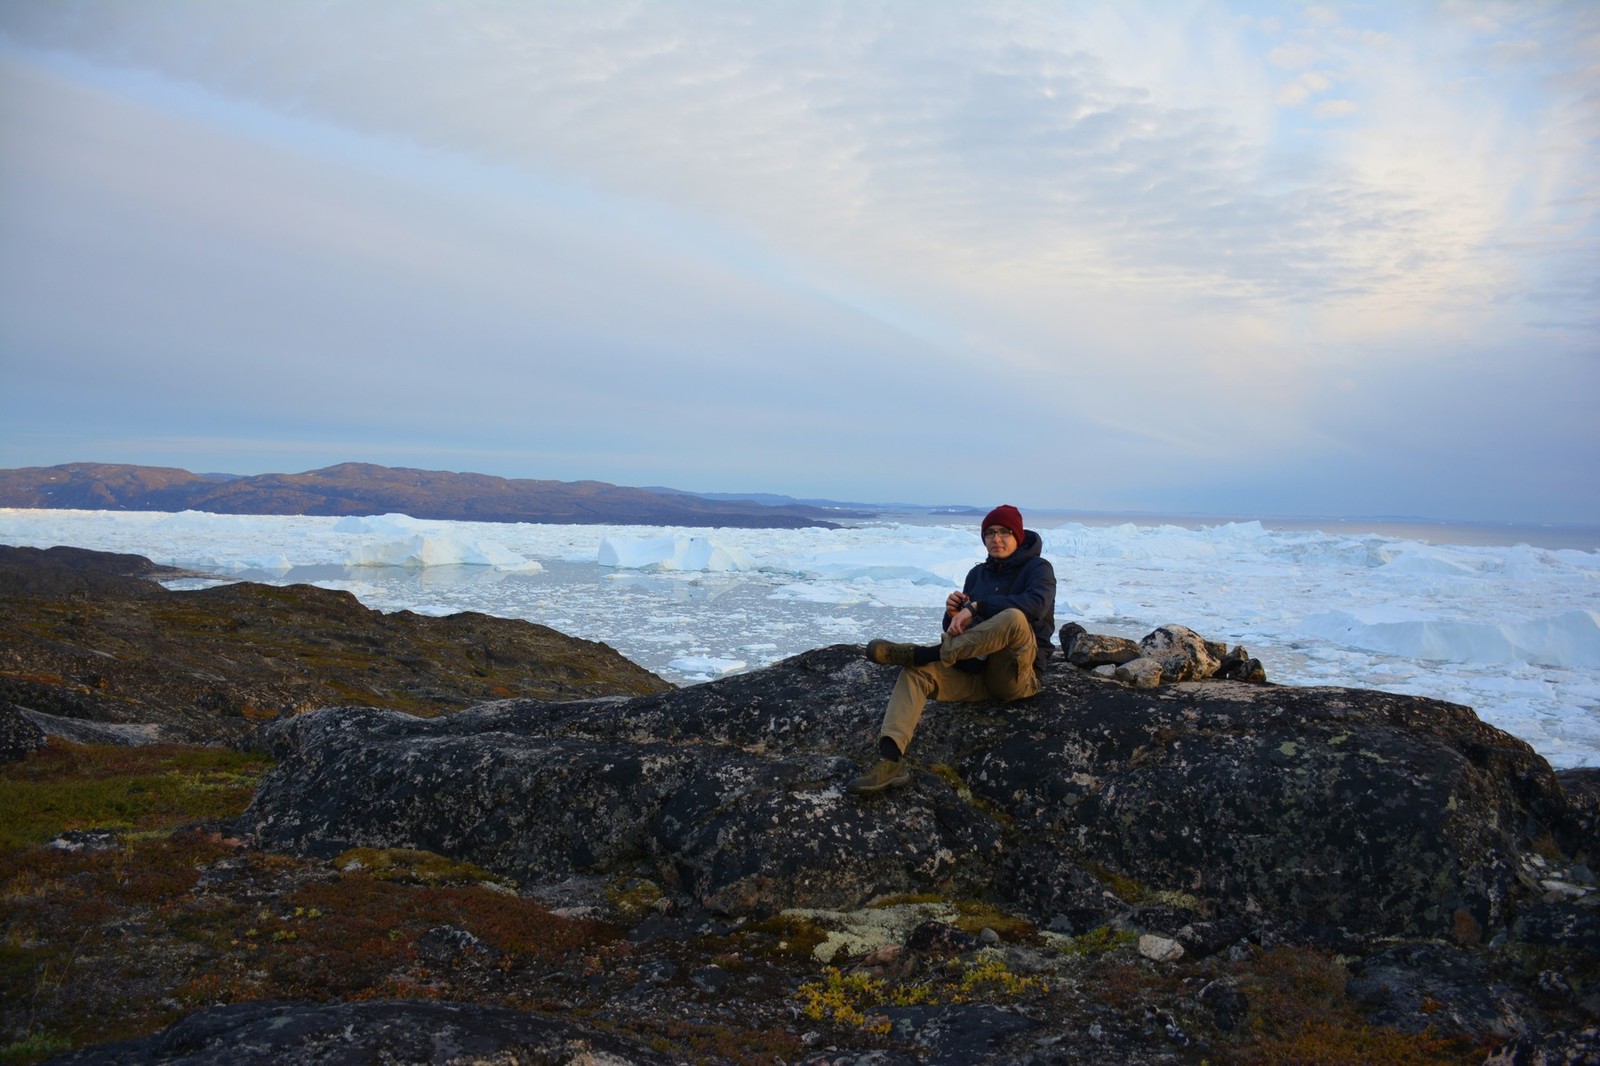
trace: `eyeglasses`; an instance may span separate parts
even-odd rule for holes
[[[998,537],[1003,537],[1007,539],[1015,539],[1015,535],[1010,528],[995,526],[984,530],[982,534],[983,539],[987,540]]]

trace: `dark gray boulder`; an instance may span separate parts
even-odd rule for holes
[[[25,758],[45,745],[46,733],[20,709],[10,703],[0,703],[0,763],[9,762]]]
[[[1121,637],[1080,632],[1073,636],[1069,643],[1068,634],[1064,626],[1061,637],[1067,658],[1073,665],[1085,668],[1093,668],[1103,666],[1119,666],[1137,659],[1144,654],[1139,642]]]
[[[1410,943],[1391,946],[1354,964],[1346,990],[1352,1001],[1363,1007],[1371,1021],[1409,1033],[1431,1032],[1448,1036],[1491,1037],[1506,1041],[1530,1031],[1529,1020],[1537,1017],[1537,1010],[1523,995],[1495,979],[1485,957],[1455,946],[1436,943]]]
[[[51,1060],[52,1066],[216,1066],[349,1066],[353,1064],[416,1066],[517,1063],[523,1066],[663,1066],[673,1061],[635,1040],[566,1020],[506,1008],[423,1000],[332,1003],[247,1002],[214,1007],[186,1017],[165,1030],[141,1040],[95,1046]]]
[[[1241,913],[1281,922],[1345,928],[1359,934],[1486,938],[1509,927],[1521,902],[1538,896],[1525,870],[1535,838],[1575,844],[1580,820],[1546,762],[1527,746],[1452,703],[1364,690],[1284,687],[1211,680],[1138,691],[1055,662],[1038,697],[1012,704],[931,705],[909,755],[918,771],[908,787],[863,800],[840,787],[868,758],[895,670],[866,664],[858,647],[836,646],[806,653],[759,671],[655,695],[561,703],[502,701],[431,721],[362,708],[329,708],[270,724],[263,733],[278,761],[241,825],[262,845],[324,856],[358,845],[431,849],[531,883],[579,874],[648,872],[717,911],[750,915],[794,906],[849,907],[902,891],[986,896],[1046,923],[1090,924],[1118,898],[1170,905],[1187,923]]]
[[[1581,857],[1586,858],[1592,868],[1600,869],[1600,767],[1567,768],[1557,772],[1557,779],[1576,813],[1579,832],[1577,847]]]
[[[1485,1060],[1484,1066],[1591,1066],[1600,1061],[1600,1027],[1592,1026],[1586,1029],[1526,1035],[1498,1049]]]

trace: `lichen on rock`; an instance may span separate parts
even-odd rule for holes
[[[932,706],[910,756],[943,772],[916,771],[908,788],[863,801],[840,791],[869,740],[893,673],[863,669],[859,649],[835,645],[733,678],[650,696],[565,703],[503,701],[437,721],[360,708],[330,708],[270,724],[262,730],[279,762],[245,821],[261,844],[321,855],[357,846],[425,848],[458,857],[521,881],[640,868],[715,911],[756,915],[798,907],[849,909],[895,893],[986,894],[1040,923],[1105,906],[1097,867],[1220,910],[1243,908],[1282,920],[1337,925],[1373,935],[1451,935],[1464,911],[1489,937],[1507,928],[1527,891],[1515,871],[1537,832],[1574,839],[1578,818],[1549,768],[1531,749],[1454,704],[1364,690],[1284,687],[1223,681],[1172,683],[1150,692],[1100,684],[1065,663],[1051,667],[1041,695],[1015,704]]]

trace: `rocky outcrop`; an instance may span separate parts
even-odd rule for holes
[[[913,919],[902,932],[874,936],[898,900],[977,900],[1076,945],[1108,938],[1133,945],[1144,966],[1186,968],[1295,942],[1351,958],[1347,1000],[1385,1027],[1483,1046],[1505,1045],[1500,1062],[1520,1062],[1592,1047],[1592,1033],[1547,1021],[1600,1016],[1600,950],[1591,811],[1531,749],[1455,704],[1370,691],[1192,679],[1141,690],[1056,661],[1039,696],[1013,704],[931,705],[912,748],[912,784],[868,799],[850,797],[839,786],[865,762],[895,671],[869,665],[857,646],[818,649],[753,673],[652,696],[557,703],[503,701],[430,722],[363,708],[325,709],[267,725],[263,737],[279,761],[239,827],[265,847],[329,857],[357,845],[438,850],[522,882],[525,892],[590,880],[653,879],[684,907],[742,923],[767,916],[829,930],[815,955],[868,981],[928,972],[927,952],[979,954],[999,937]],[[1179,1062],[1188,1024],[1146,1008],[1143,1028],[1051,1017],[1036,1034],[1034,1016],[977,1003],[965,1008],[884,1007],[896,1047],[920,1049],[904,1062],[1055,1062],[1052,1046],[1106,1061]],[[1188,1005],[1217,1034],[1235,1029],[1256,1008],[1225,970],[1210,969]],[[1009,950],[1007,965],[1066,977],[1059,957]],[[805,1063],[881,1061],[816,1054]]]
[[[442,618],[369,610],[348,593],[304,585],[281,587],[244,582],[194,591],[172,592],[151,579],[181,574],[144,558],[60,547],[45,550],[0,546],[0,737],[9,736],[20,714],[35,728],[79,742],[177,741],[203,743],[244,738],[261,719],[317,706],[357,702],[431,715],[510,695],[550,698],[655,692],[672,686],[602,644],[573,638],[536,624],[467,612]]]
[[[852,907],[895,893],[984,894],[1047,925],[1081,930],[1107,920],[1109,898],[1167,901],[1172,930],[1227,914],[1343,929],[1359,936],[1432,936],[1469,941],[1503,934],[1535,898],[1534,841],[1579,842],[1582,822],[1546,763],[1527,746],[1454,704],[1364,690],[1182,681],[1145,693],[1057,665],[1039,696],[1014,704],[933,706],[910,753],[919,767],[910,787],[863,803],[839,789],[855,767],[844,753],[866,753],[894,672],[866,664],[858,647],[837,646],[808,653],[761,671],[648,697],[557,703],[503,700],[432,722],[364,708],[323,709],[266,726],[265,739],[280,762],[247,814],[245,828],[265,846],[327,856],[357,845],[421,848],[459,857],[525,882],[644,867],[715,911],[754,914],[794,907]]]
[[[44,746],[46,735],[41,727],[12,705],[0,705],[0,764],[24,758]]]
[[[1082,625],[1071,622],[1060,629],[1061,648],[1070,663],[1145,690],[1174,682],[1214,678],[1254,682],[1266,682],[1265,668],[1242,647],[1229,648],[1223,643],[1208,641],[1189,628],[1181,625],[1163,625],[1136,642],[1126,638],[1088,633]]]
[[[128,1066],[150,1064],[165,1066],[292,1066],[337,1063],[384,1063],[390,1066],[432,1066],[443,1063],[516,1063],[525,1066],[666,1066],[673,1061],[639,1042],[589,1026],[514,1009],[419,1000],[316,1004],[251,1002],[219,1006],[191,1015],[161,1033],[144,1040],[93,1047],[52,1060],[58,1066]]]

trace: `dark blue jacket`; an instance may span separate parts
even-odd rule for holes
[[[1041,555],[1042,541],[1037,532],[1026,529],[1023,540],[1012,554],[1003,560],[988,559],[972,568],[965,579],[963,591],[978,602],[979,621],[1012,607],[1022,610],[1031,623],[1037,642],[1037,663],[1042,666],[1053,650],[1051,639],[1054,634],[1054,605],[1056,590],[1056,579],[1051,563]]]

